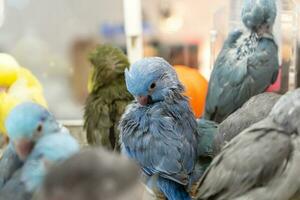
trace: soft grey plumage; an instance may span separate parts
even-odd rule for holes
[[[49,173],[46,178],[43,186],[41,198],[44,200],[66,199],[75,200],[128,200],[141,200],[141,194],[139,189],[142,189],[138,183],[138,168],[131,162],[127,159],[122,157],[119,155],[104,151],[105,150],[98,148],[100,149],[87,149],[72,157],[63,163],[53,168]]]
[[[240,108],[233,113],[221,123],[219,124],[217,133],[214,139],[213,148],[213,154],[216,155],[221,151],[222,147],[237,135],[250,126],[262,120],[268,116],[275,103],[277,102],[281,95],[274,93],[262,93],[251,98]]]
[[[245,25],[250,30],[237,30],[230,33],[227,39],[224,43],[223,47],[217,58],[210,78],[204,116],[207,119],[215,121],[219,123],[244,104],[249,99],[253,96],[263,92],[273,83],[276,81],[279,66],[278,61],[278,48],[271,31],[276,15],[276,6],[274,0],[245,0],[245,3],[242,15],[243,20],[247,23]],[[266,5],[261,5],[265,1],[269,3]]]
[[[219,155],[215,157],[200,181],[197,199],[200,200],[242,199],[271,200],[290,200],[299,198],[298,194],[300,187],[299,172],[300,158],[299,134],[300,128],[300,88],[283,96],[275,105],[267,118],[253,125],[238,135],[227,144]]]

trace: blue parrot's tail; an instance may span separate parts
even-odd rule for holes
[[[167,198],[169,200],[191,200],[191,198],[187,192],[184,186],[171,180],[165,178],[159,177],[158,180],[158,186]]]

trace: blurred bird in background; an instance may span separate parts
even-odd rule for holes
[[[144,199],[145,190],[139,181],[139,175],[137,166],[127,159],[116,154],[98,148],[96,149],[88,149],[84,150],[78,154],[73,156],[64,162],[52,168],[48,175],[46,177],[43,185],[41,199],[39,200],[55,200],[59,199],[86,200],[139,200]]]
[[[22,168],[18,169],[5,185],[0,191],[0,199],[11,200],[21,200],[30,199],[39,192],[40,187],[41,188],[44,178],[48,172],[50,168],[58,163],[63,161],[70,157],[79,151],[79,143],[68,133],[66,132],[64,133],[44,135],[37,143],[28,158],[25,162]]]
[[[3,156],[0,161],[0,191],[10,181],[12,177],[15,177],[14,173],[21,168],[26,161],[29,155],[31,155],[32,151],[39,142],[40,139],[48,135],[59,135],[62,139],[64,134],[69,134],[68,130],[62,126],[56,121],[54,117],[47,109],[40,105],[35,103],[30,102],[26,102],[18,105],[10,112],[6,120],[5,126],[9,135],[10,141],[9,145],[5,149]],[[55,150],[52,151],[59,156]],[[40,145],[36,149],[41,149]],[[32,171],[38,173],[34,170]],[[20,175],[16,176],[19,177]]]
[[[257,94],[264,92],[270,85],[276,81],[279,66],[278,59],[278,48],[272,33],[272,29],[276,15],[276,7],[275,0],[244,0],[242,15],[242,20],[245,26],[249,30],[238,30],[231,32],[225,42],[221,51],[218,56],[213,69],[209,83],[208,94],[206,100],[206,104],[204,118],[220,123],[233,112],[244,104],[248,99]]]
[[[126,107],[133,98],[127,91],[124,78],[124,70],[129,67],[128,59],[120,49],[106,45],[100,45],[90,55],[90,61],[92,65],[92,71],[90,75],[88,87],[90,92],[85,105],[84,122],[84,127],[87,133],[87,139],[89,144],[94,145],[101,145],[110,150],[119,150],[119,132],[117,128],[119,120]]]
[[[0,133],[4,134],[6,139],[3,139],[7,142],[7,138],[6,138],[7,132],[5,128],[5,121],[10,111],[17,105],[23,102],[28,101],[32,101],[37,103],[47,108],[47,104],[43,95],[43,90],[41,85],[39,82],[31,72],[25,68],[21,67],[13,57],[7,54],[0,53]]]
[[[178,78],[174,68],[162,58],[155,57],[138,60],[130,66],[129,70],[125,69],[125,75],[127,90],[137,99],[128,106],[120,121],[121,147],[123,153],[137,162],[146,176],[153,177],[157,177],[156,183],[160,193],[156,195],[160,198],[165,197],[169,200],[186,200],[191,199],[187,191],[188,185],[196,162],[198,138],[197,123],[191,110],[187,98],[183,95],[184,89]]]
[[[251,126],[230,141],[216,157],[215,157],[205,173],[201,178],[197,198],[199,200],[216,200],[231,199],[238,200],[242,199],[255,200],[263,200],[267,199],[278,200],[285,200],[300,199],[300,193],[299,169],[300,161],[300,141],[299,132],[300,128],[299,124],[300,114],[300,88],[282,96],[275,105],[267,118]]]

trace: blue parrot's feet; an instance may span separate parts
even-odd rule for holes
[[[188,192],[192,199],[195,199],[196,197],[199,186],[199,181],[195,183],[190,187],[189,192]]]
[[[156,199],[157,200],[167,200],[165,196],[162,192],[157,192],[155,193]]]

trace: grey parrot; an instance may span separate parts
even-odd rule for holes
[[[138,200],[142,199],[141,195],[143,187],[138,183],[139,175],[137,166],[126,158],[120,156],[114,153],[108,152],[99,148],[94,149],[87,149],[72,157],[63,163],[52,168],[48,175],[46,176],[44,184],[41,191],[40,198],[42,200],[70,199],[75,200]]]
[[[274,93],[263,93],[252,97],[240,108],[226,118],[223,122],[219,124],[217,133],[215,136],[212,147],[213,149],[213,155],[217,155],[221,150],[224,145],[237,135],[247,128],[253,124],[258,122],[262,120],[268,116],[271,110],[280,97],[281,95]]]
[[[248,30],[236,30],[230,33],[227,39],[224,43],[223,47],[217,58],[210,78],[204,116],[207,119],[221,123],[227,117],[237,109],[241,107],[245,102],[253,96],[263,92],[268,88],[268,86],[275,82],[278,74],[279,63],[278,62],[278,48],[276,43],[272,34],[272,27],[274,23],[276,14],[276,6],[274,0],[244,0],[244,4],[242,14],[242,21]]]
[[[299,168],[300,162],[300,139],[299,135],[300,127],[300,89],[288,93],[280,98],[273,108],[268,117],[250,127],[231,140],[213,160],[200,180],[198,187],[197,200],[230,200],[235,199],[268,200],[286,200],[299,199],[300,185],[300,172]]]

